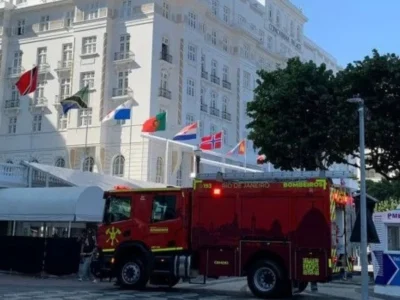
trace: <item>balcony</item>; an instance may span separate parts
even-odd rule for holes
[[[219,77],[215,75],[211,75],[210,78],[212,83],[219,85],[220,85],[220,79]]]
[[[113,16],[113,10],[109,8],[103,7],[104,8],[100,8],[96,11],[86,12],[79,10],[77,10],[76,15],[74,22],[75,23],[88,22],[92,22],[106,18],[112,18]]]
[[[204,112],[208,112],[208,105],[203,103],[201,103],[200,110]]]
[[[210,107],[210,114],[214,116],[219,117],[220,115],[220,110],[214,107]]]
[[[222,112],[222,117],[224,120],[231,121],[231,114],[225,111]]]
[[[63,77],[70,77],[71,71],[72,71],[73,61],[71,60],[64,60],[62,61],[58,61],[57,66],[58,67],[54,70],[58,73],[58,76]]]
[[[48,102],[47,98],[39,96],[38,96],[33,99],[31,99],[29,108],[31,112],[43,111],[47,108]]]
[[[231,83],[226,80],[223,80],[222,83],[223,88],[230,90],[231,90]]]
[[[46,74],[50,73],[50,65],[47,63],[42,63],[38,64],[38,73],[41,74]]]
[[[130,51],[125,51],[127,52],[115,52],[114,55],[114,65],[117,69],[118,70],[126,69],[130,69],[135,66],[135,57],[134,53]]]
[[[209,76],[208,72],[202,70],[201,74],[201,78],[208,80]]]
[[[1,163],[0,166],[0,187],[26,187],[28,184],[28,175],[27,168],[23,166],[3,163]]]
[[[56,95],[55,98],[53,105],[56,107],[60,107],[61,105],[61,103],[60,102],[65,99],[69,97],[70,97],[70,95],[66,95],[62,94],[63,95]]]
[[[163,88],[159,88],[159,96],[170,100],[172,99],[172,94],[170,90]]]
[[[50,31],[60,30],[65,29],[68,27],[68,23],[66,19],[62,18],[63,19],[54,20],[47,22],[40,23],[36,23],[32,25],[32,31],[37,34],[38,33],[44,33]]]
[[[20,108],[20,100],[18,99],[13,99],[9,100],[6,100],[4,104],[4,110],[6,114],[15,114],[19,112]]]
[[[25,69],[24,68],[19,66],[20,67],[9,67],[8,70],[8,77],[11,78],[16,78],[20,77],[20,76],[24,71],[25,73]]]
[[[171,55],[166,52],[161,52],[160,55],[160,60],[165,61],[171,64],[172,64],[172,55]]]
[[[133,99],[133,94],[134,96],[133,90],[129,88],[113,88],[112,93],[112,100],[118,101],[119,100],[128,100]]]

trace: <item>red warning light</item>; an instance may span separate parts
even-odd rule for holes
[[[213,196],[220,196],[222,192],[221,189],[222,188],[214,188],[212,192]]]

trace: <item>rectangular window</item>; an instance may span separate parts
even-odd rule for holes
[[[172,220],[177,218],[176,209],[176,205],[177,199],[176,195],[155,195],[153,199],[152,217],[151,222],[154,223],[161,222],[169,220]]]
[[[388,246],[388,250],[391,251],[400,251],[400,226],[396,225],[389,225],[387,226]]]
[[[15,35],[24,35],[25,31],[25,20],[23,19],[17,21],[17,27],[15,29]]]
[[[225,127],[223,130],[223,143],[224,145],[228,145],[228,131]]]
[[[199,125],[200,129],[199,127],[199,132],[201,137],[204,136],[204,123],[203,121],[199,121]]]
[[[85,73],[81,73],[81,79],[80,88],[82,88],[86,86],[89,86],[89,89],[93,89],[94,87],[94,82],[95,72],[83,72]]]
[[[43,16],[40,18],[39,29],[40,32],[48,31],[49,30],[50,18],[48,15],[47,16]]]
[[[213,45],[216,45],[217,43],[217,32],[213,30],[212,32],[211,41]]]
[[[113,95],[114,97],[119,96],[127,95],[128,94],[129,74],[128,70],[124,72],[118,72],[118,86],[116,90]]]
[[[186,125],[189,125],[194,123],[195,121],[195,116],[192,114],[187,114],[186,117]]]
[[[119,51],[120,49],[120,58],[118,59],[125,59],[130,58],[126,55],[130,52],[130,35],[128,34],[124,34],[120,36]]]
[[[165,17],[167,19],[169,19],[169,5],[166,0],[165,2],[164,0],[163,4],[163,8],[162,13],[164,18]]]
[[[226,6],[224,6],[223,17],[223,19],[225,23],[229,23],[230,19],[230,8]]]
[[[96,19],[98,18],[99,4],[96,2],[90,3],[87,9],[85,14],[84,15],[85,20],[91,20]]]
[[[16,132],[17,121],[17,117],[11,117],[9,118],[8,129],[8,134],[15,134]]]
[[[107,223],[111,223],[125,221],[130,219],[131,217],[131,197],[118,197],[112,196],[107,199],[105,207],[104,221]]]
[[[88,108],[84,109],[80,109],[79,111],[78,126],[80,127],[84,127],[92,125],[92,108]]]
[[[69,44],[63,44],[62,49],[62,67],[66,68],[71,66],[73,57],[73,48],[72,43],[67,43]]]
[[[197,15],[195,13],[191,12],[189,12],[188,15],[188,24],[191,28],[196,29],[197,25]]]
[[[250,73],[249,73],[245,71],[243,73],[243,87],[249,89],[250,89],[250,83],[251,77]]]
[[[195,97],[195,81],[193,79],[189,78],[188,80],[187,78],[187,94],[188,96]]]
[[[229,82],[229,67],[227,66],[223,66],[223,81],[228,82]]]
[[[14,51],[13,64],[13,68],[15,69],[19,69],[21,67],[22,61],[22,55],[23,55],[22,51],[16,51],[15,53]]]
[[[71,79],[69,78],[62,78],[60,82],[60,100],[62,100],[70,96],[71,94]]]
[[[37,85],[37,88],[35,92],[34,104],[37,105],[44,105],[47,101],[44,96],[45,86],[46,85],[44,81],[39,81]]]
[[[212,60],[211,63],[211,75],[213,76],[217,76],[217,72],[218,64],[216,60]]]
[[[121,17],[130,17],[132,13],[132,0],[124,0],[121,7]]]
[[[85,55],[89,54],[93,54],[97,53],[96,50],[97,37],[96,36],[92,36],[90,37],[86,37],[82,39],[82,54]]]
[[[63,112],[59,112],[58,115],[58,130],[66,130],[68,126],[68,116],[67,114],[63,114]]]
[[[188,59],[193,62],[196,62],[197,54],[197,50],[196,46],[192,45],[194,44],[189,44],[188,47]]]
[[[47,47],[42,47],[37,49],[37,65],[43,65],[47,63]]]
[[[74,18],[74,11],[69,11],[65,13],[65,25],[67,28],[72,27]]]
[[[42,120],[43,116],[41,115],[34,115],[33,117],[32,128],[32,132],[41,132],[42,130]]]
[[[224,51],[227,52],[228,52],[228,38],[226,37],[224,37],[222,41],[222,46]]]

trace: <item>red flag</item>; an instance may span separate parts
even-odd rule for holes
[[[266,156],[263,154],[262,154],[258,156],[257,159],[257,164],[264,164],[266,160]]]
[[[205,150],[209,150],[220,149],[222,146],[222,131],[208,136],[205,136],[201,138],[200,149]]]
[[[21,76],[15,85],[19,91],[20,95],[27,95],[33,92],[37,89],[38,73],[38,68],[36,65],[34,68],[22,74]]]

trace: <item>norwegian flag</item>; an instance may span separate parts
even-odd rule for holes
[[[222,131],[220,132],[206,136],[205,136],[201,138],[200,149],[205,150],[209,150],[220,149],[222,146]]]
[[[36,65],[35,67],[28,71],[22,74],[18,80],[15,84],[20,94],[20,95],[24,96],[36,91],[37,87],[38,79],[38,68]]]

